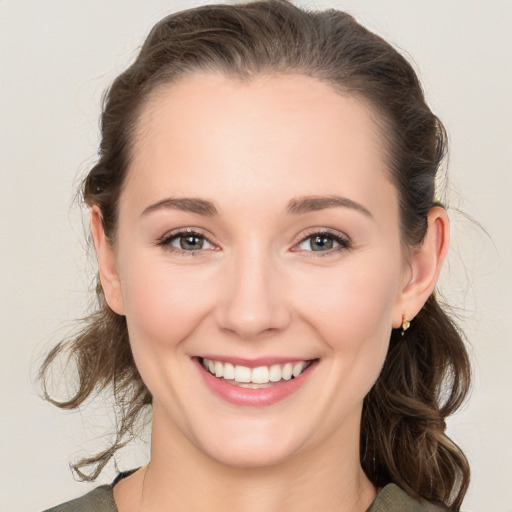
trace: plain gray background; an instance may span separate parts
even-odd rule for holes
[[[0,0],[0,327],[1,479],[2,509],[34,512],[84,493],[89,485],[74,482],[68,469],[68,460],[102,445],[100,437],[108,423],[108,406],[94,406],[84,414],[60,411],[39,399],[34,377],[43,352],[65,335],[86,311],[94,274],[92,259],[87,256],[82,223],[86,213],[71,203],[78,179],[96,160],[100,98],[105,87],[132,59],[151,26],[168,12],[208,2],[161,0]],[[449,433],[466,451],[473,468],[473,480],[464,511],[512,511],[509,495],[512,427],[511,388],[512,350],[512,248],[510,198],[512,187],[512,2],[508,0],[323,0],[296,2],[313,7],[335,6],[349,11],[369,27],[402,49],[413,61],[426,90],[429,103],[444,122],[451,136],[450,181],[446,196],[450,206],[453,235],[451,254],[439,286],[452,304],[471,343],[476,378],[472,398],[463,411],[449,421]],[[119,467],[124,470],[146,462],[143,442],[119,458]],[[467,212],[485,228],[489,236],[456,210]],[[110,482],[115,470],[111,467],[98,482]]]

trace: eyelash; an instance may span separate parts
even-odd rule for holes
[[[336,254],[342,251],[350,250],[352,246],[351,240],[346,236],[342,235],[338,232],[325,229],[317,231],[312,231],[302,238],[296,245],[300,245],[309,239],[312,239],[316,237],[323,237],[331,239],[339,245],[326,251],[312,251],[314,250],[304,251],[309,257],[325,257]],[[294,252],[299,252],[299,250],[294,250]]]
[[[329,238],[338,244],[338,247],[333,248],[326,251],[302,251],[308,253],[308,257],[322,257],[329,256],[344,250],[349,250],[353,247],[349,238],[336,232],[323,229],[325,230],[314,231],[301,238],[295,246],[300,245],[304,242],[315,237],[324,237]],[[156,245],[162,247],[170,252],[189,256],[196,256],[203,252],[203,249],[191,250],[186,250],[180,249],[171,245],[173,241],[185,236],[195,236],[207,241],[210,245],[215,245],[209,238],[199,231],[192,229],[180,229],[166,234],[157,241]],[[298,252],[302,250],[296,249],[292,252]]]
[[[205,240],[212,245],[214,245],[207,236],[200,232],[196,230],[192,229],[180,229],[166,234],[158,240],[156,245],[162,247],[166,250],[170,252],[184,255],[189,256],[198,256],[202,251],[201,249],[188,251],[174,247],[171,244],[173,241],[186,236],[195,236]]]

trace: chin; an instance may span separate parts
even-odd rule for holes
[[[218,439],[205,439],[199,448],[210,458],[223,465],[241,468],[253,468],[274,466],[289,460],[302,444],[288,435],[277,436],[274,429],[270,434],[262,432],[240,432],[234,435],[222,435],[220,443]]]
[[[288,460],[292,454],[288,451],[281,448],[277,450],[268,446],[260,448],[244,446],[236,447],[221,447],[218,449],[208,450],[208,454],[214,460],[222,465],[240,468],[261,468],[275,466]]]

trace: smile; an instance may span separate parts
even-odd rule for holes
[[[241,365],[234,365],[231,363],[202,358],[202,366],[211,374],[220,379],[221,378],[237,386],[255,389],[270,386],[281,381],[288,381],[301,375],[311,363],[311,361],[289,362],[282,364],[274,364],[270,366],[260,366],[252,368]]]
[[[192,357],[192,359],[206,387],[215,395],[223,401],[236,406],[265,407],[278,403],[296,394],[309,381],[314,370],[319,364],[319,359],[301,360],[297,359],[289,361],[283,359],[279,362],[274,358],[262,359],[258,361],[250,361],[233,359],[229,362],[211,357]]]

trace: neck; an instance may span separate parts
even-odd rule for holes
[[[209,457],[198,449],[176,429],[156,415],[153,422],[151,461],[140,483],[142,498],[140,511],[181,512],[240,510],[247,512],[309,512],[314,509],[326,512],[364,512],[375,497],[376,491],[360,467],[359,456],[359,430],[351,428],[352,433],[340,432],[325,443],[275,465],[262,467],[234,467],[223,464]]]

